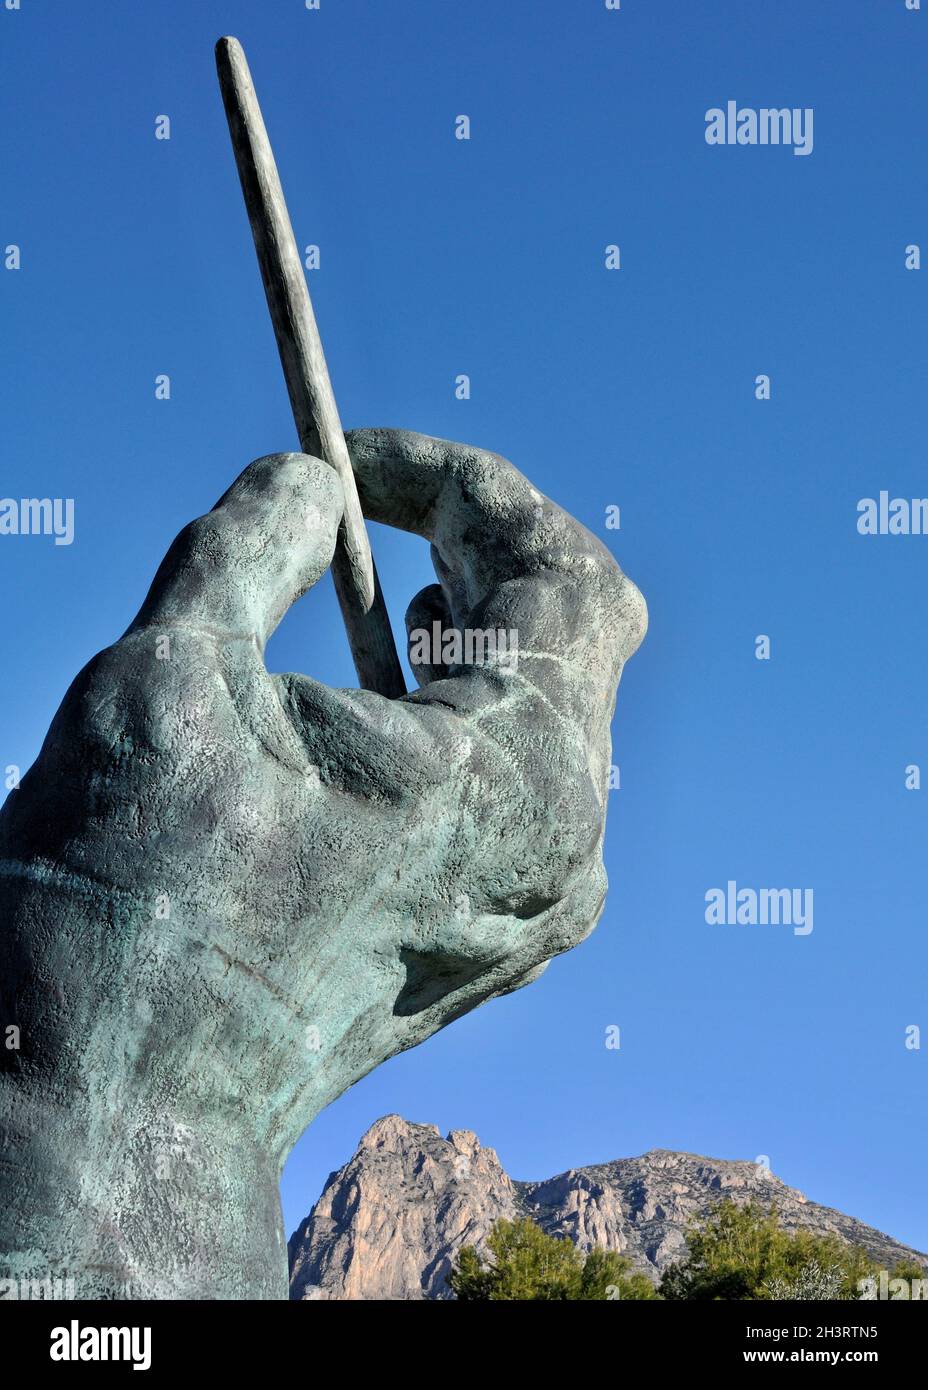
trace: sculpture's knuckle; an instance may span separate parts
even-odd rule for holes
[[[513,896],[512,907],[522,917],[536,916],[561,904],[574,893],[577,881],[601,871],[601,845],[603,829],[602,806],[590,779],[578,777],[565,770],[564,779],[558,778],[556,766],[540,788],[534,807],[527,813],[526,826],[520,841],[510,847],[514,852],[514,873],[518,881],[518,892]]]
[[[593,551],[588,551],[580,557],[574,572],[580,590],[582,607],[595,616],[601,630],[612,636],[620,660],[624,661],[639,647],[647,631],[648,623],[647,604],[639,588],[622,570],[611,554],[602,546]]]
[[[620,571],[619,580],[612,597],[612,610],[615,616],[616,629],[619,636],[621,660],[626,660],[639,648],[647,632],[649,620],[647,603],[637,585]]]

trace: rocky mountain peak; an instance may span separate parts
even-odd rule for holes
[[[636,1268],[656,1281],[664,1267],[684,1254],[688,1227],[726,1197],[776,1208],[784,1228],[833,1235],[863,1247],[887,1269],[903,1258],[926,1258],[851,1217],[813,1202],[753,1161],[714,1159],[656,1148],[640,1156],[580,1167],[538,1182],[514,1182],[503,1168],[494,1149],[483,1146],[473,1130],[454,1130],[444,1139],[435,1125],[414,1123],[390,1114],[369,1127],[350,1161],[330,1177],[321,1196],[289,1241],[292,1299],[440,1299],[450,1297],[446,1279],[456,1253],[464,1243],[483,1247],[495,1220],[529,1216],[550,1233],[571,1238],[582,1250],[597,1245],[626,1254]]]
[[[440,1137],[438,1126],[426,1124],[415,1124],[394,1113],[380,1118],[373,1123],[359,1141],[359,1151],[365,1149],[389,1148],[399,1151],[403,1146],[416,1142],[416,1134]]]

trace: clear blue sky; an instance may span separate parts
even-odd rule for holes
[[[608,542],[650,602],[651,634],[624,676],[615,731],[623,787],[612,795],[607,837],[610,895],[597,933],[534,986],[484,1008],[364,1080],[322,1116],[294,1150],[282,1188],[289,1231],[379,1114],[476,1130],[520,1179],[665,1146],[725,1158],[766,1156],[785,1181],[926,1250],[925,1160],[928,1029],[926,919],[928,792],[904,789],[905,765],[928,767],[927,537],[858,537],[856,500],[879,493],[926,496],[926,270],[906,272],[904,246],[928,241],[928,16],[896,0],[626,1],[613,13],[601,1],[326,0],[312,13],[298,0],[164,0],[143,5],[24,0],[19,11],[0,10],[0,246],[22,245],[22,270],[1,272],[0,494],[75,497],[76,540],[69,548],[38,537],[0,537],[4,670],[0,703],[0,764],[28,765],[75,670],[127,627],[169,542],[255,456],[296,445],[216,88],[212,43],[223,32],[239,35],[251,60],[300,241],[322,247],[311,285],[345,425],[400,425],[501,451]],[[329,579],[291,612],[268,650],[271,669],[301,669],[335,685],[354,678]],[[744,106],[813,107],[814,151],[706,145],[704,112],[732,98]],[[746,887],[812,887],[815,931],[706,925],[704,893],[731,878]],[[431,572],[422,543],[374,528],[374,543],[393,620]],[[171,375],[172,400],[155,401],[156,374]],[[604,247],[621,245],[622,270],[603,268]],[[921,1052],[903,1046],[909,1024],[926,1031]],[[454,140],[454,117],[471,116],[472,140]],[[772,377],[772,400],[754,399],[756,374]],[[772,660],[754,660],[758,633],[772,637]],[[471,400],[454,399],[456,374],[471,376]],[[172,140],[154,140],[157,115],[171,116]],[[621,531],[604,529],[607,505],[621,505]],[[619,1052],[603,1045],[611,1024],[622,1028]]]

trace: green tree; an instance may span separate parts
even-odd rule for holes
[[[459,1301],[546,1301],[656,1298],[655,1289],[646,1276],[632,1272],[630,1262],[616,1252],[593,1248],[584,1259],[568,1239],[546,1235],[530,1218],[513,1221],[498,1220],[487,1239],[488,1254],[482,1257],[472,1245],[461,1248],[447,1282]]]
[[[579,1298],[585,1300],[621,1300],[636,1301],[656,1299],[658,1295],[654,1285],[646,1275],[632,1271],[631,1261],[617,1252],[594,1246],[587,1254],[582,1271]]]
[[[489,1270],[483,1265],[474,1246],[465,1246],[460,1249],[454,1268],[448,1278],[449,1285],[459,1300],[468,1301],[485,1301],[491,1298],[492,1282]]]
[[[814,1291],[825,1271],[831,1296],[843,1299],[858,1299],[858,1283],[876,1268],[865,1252],[833,1236],[818,1236],[808,1231],[788,1232],[781,1229],[777,1215],[751,1202],[741,1205],[729,1200],[719,1203],[702,1223],[689,1230],[687,1255],[665,1271],[659,1287],[662,1298],[673,1300],[760,1300],[790,1297],[822,1296]]]
[[[844,1274],[837,1265],[822,1266],[817,1259],[813,1258],[800,1268],[795,1279],[789,1280],[779,1275],[769,1278],[765,1283],[767,1298],[777,1301],[822,1301],[840,1298]]]
[[[865,1299],[878,1299],[882,1297],[897,1300],[901,1298],[928,1299],[928,1267],[922,1265],[910,1257],[905,1257],[894,1265],[892,1269],[885,1271],[885,1281],[880,1277],[884,1272],[875,1268],[868,1272],[866,1286],[861,1289],[860,1298]],[[901,1288],[895,1281],[903,1280],[908,1288]]]
[[[928,1267],[922,1265],[913,1259],[906,1257],[897,1263],[889,1273],[889,1279],[903,1278],[911,1283],[928,1280]]]

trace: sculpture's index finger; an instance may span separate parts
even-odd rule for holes
[[[573,517],[543,495],[508,460],[479,449],[401,430],[362,430],[347,435],[364,512],[372,518],[430,539],[440,558],[439,575],[446,584],[446,570],[466,596],[470,626],[519,627],[518,645],[589,677],[594,671],[608,685],[617,667],[639,644],[646,626],[646,607],[635,586],[625,578],[608,549]]]
[[[470,582],[489,579],[496,582],[560,568],[576,573],[585,566],[617,575],[621,573],[607,548],[572,516],[542,494],[510,461],[485,450],[404,430],[376,429],[350,431],[346,436],[364,512],[367,517],[417,534],[436,544],[443,560]]]

